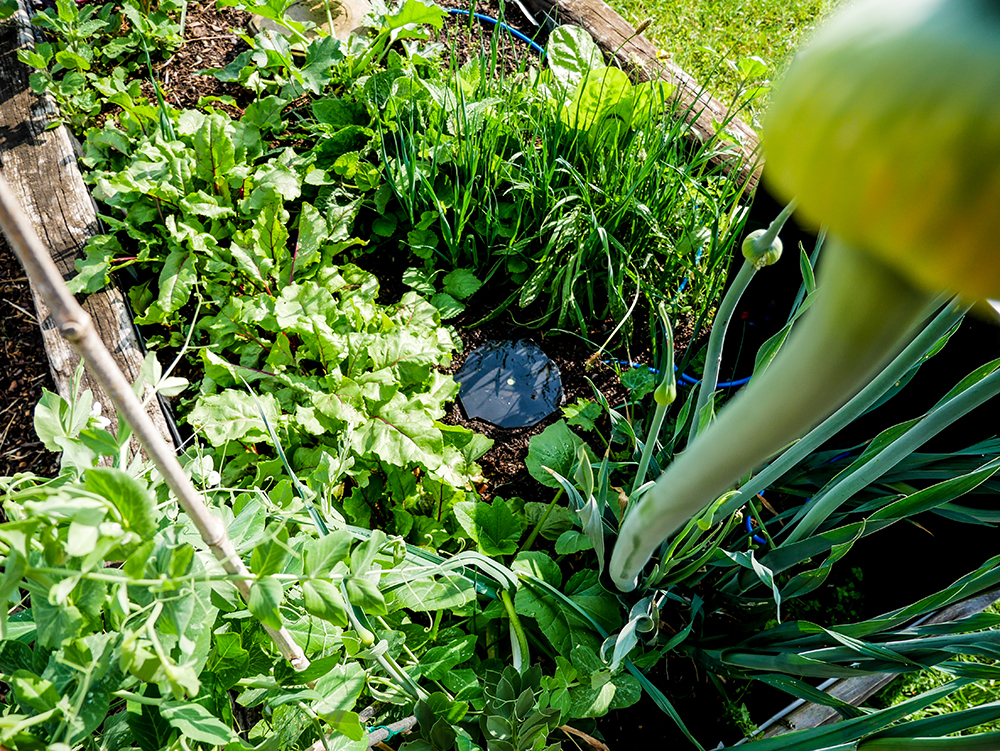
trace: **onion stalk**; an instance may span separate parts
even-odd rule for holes
[[[739,479],[820,422],[859,391],[906,342],[928,306],[942,290],[974,299],[1000,294],[1000,6],[987,0],[860,0],[831,22],[793,63],[774,98],[765,125],[766,177],[780,196],[795,197],[805,218],[830,225],[831,241],[820,264],[817,297],[771,365],[722,411],[718,419],[675,461],[624,519],[608,572],[616,585],[626,591],[636,587],[636,577],[652,552],[691,517],[735,485]]]
[[[636,575],[660,543],[682,526],[688,519],[731,488],[737,480],[810,429],[854,395],[907,340],[907,336],[936,295],[917,289],[885,264],[833,237],[820,264],[823,282],[816,299],[773,362],[722,410],[716,420],[680,455],[624,519],[611,561],[610,574],[616,585],[626,591],[634,589]]]

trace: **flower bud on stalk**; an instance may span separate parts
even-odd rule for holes
[[[759,229],[747,235],[742,244],[742,253],[745,259],[751,262],[757,270],[775,264],[781,257],[783,246],[779,237],[775,236],[765,245],[765,241],[769,230]]]
[[[831,228],[831,239],[820,264],[817,297],[771,365],[722,411],[718,419],[675,461],[625,519],[611,561],[610,576],[621,589],[630,590],[651,552],[690,518],[777,451],[812,428],[857,392],[904,343],[937,291],[945,290],[974,298],[1000,295],[1000,2],[989,0],[860,0],[826,26],[793,63],[776,93],[765,121],[766,177],[779,195],[797,197],[802,216]]]

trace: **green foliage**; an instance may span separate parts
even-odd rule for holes
[[[709,4],[686,0],[671,2],[616,0],[611,6],[636,26],[650,19],[652,23],[642,34],[724,103],[749,104],[749,109],[740,116],[753,125],[763,111],[770,82],[776,79],[794,52],[820,20],[837,5],[837,0],[765,0],[756,4],[751,12],[737,0],[723,0]]]
[[[48,482],[24,475],[0,481],[9,521],[0,526],[3,559],[0,670],[10,687],[0,742],[12,750],[87,743],[105,748],[302,748],[329,734],[334,749],[359,749],[366,739],[357,708],[378,702],[382,721],[412,711],[420,725],[409,751],[546,751],[555,727],[630,706],[644,690],[675,721],[680,717],[644,672],[666,656],[692,660],[711,674],[755,678],[803,699],[822,699],[802,677],[910,670],[926,662],[963,681],[991,673],[952,656],[995,653],[997,639],[976,620],[943,632],[908,628],[910,619],[997,584],[996,560],[920,603],[872,621],[779,621],[822,584],[857,539],[920,512],[989,524],[996,514],[961,505],[962,494],[993,482],[995,441],[942,458],[914,453],[892,459],[919,420],[886,431],[847,461],[817,451],[776,479],[765,546],[749,541],[739,512],[762,521],[760,504],[725,495],[672,539],[633,597],[610,592],[601,581],[621,516],[644,490],[646,453],[652,478],[682,450],[693,403],[646,405],[661,379],[643,367],[625,373],[626,405],[580,401],[530,442],[528,474],[554,494],[550,503],[476,495],[485,438],[440,422],[458,387],[444,373],[458,339],[443,323],[480,295],[530,309],[537,322],[590,330],[610,315],[624,324],[639,297],[706,314],[744,217],[738,185],[712,165],[726,143],[691,144],[664,85],[633,85],[578,28],[553,31],[545,68],[495,80],[482,59],[443,73],[432,36],[445,11],[417,0],[393,9],[377,8],[373,34],[341,43],[291,23],[292,37],[246,39],[250,49],[214,75],[257,93],[238,121],[210,106],[182,112],[141,102],[130,64],[106,67],[174,33],[163,9],[64,4],[37,22],[59,39],[23,56],[39,70],[32,85],[53,92],[74,124],[121,107],[85,136],[84,161],[110,233],[93,238],[72,285],[78,294],[99,290],[117,273],[132,276],[130,300],[155,349],[183,349],[195,378],[191,389],[148,359],[143,376],[164,395],[182,395],[179,411],[198,439],[182,457],[253,572],[246,603],[177,509],[156,472],[127,453],[128,434],[104,431],[88,394],[69,402],[47,393],[36,411],[36,430],[46,447],[62,452],[62,475]],[[864,716],[837,703],[847,722],[796,741],[802,748],[834,746],[886,731],[903,709]],[[803,497],[823,493],[822,518],[799,542],[774,541],[777,525],[799,523]],[[274,651],[263,627],[286,627],[313,663],[297,674]],[[410,291],[390,301],[368,266],[397,270]],[[959,397],[993,375],[995,363],[969,376],[950,396]],[[765,77],[761,63],[737,65],[745,82]],[[252,10],[278,20],[286,3],[275,0]],[[761,354],[762,367],[784,341],[779,336]],[[125,18],[130,35],[108,43]],[[844,496],[847,476],[861,484]]]
[[[181,43],[178,26],[166,12],[179,9],[171,3],[162,3],[156,8],[140,6],[138,0],[128,0],[120,6],[109,4],[104,5],[78,4],[72,0],[57,0],[55,9],[47,9],[33,16],[32,24],[45,30],[53,41],[40,43],[32,50],[18,50],[18,60],[37,70],[30,77],[31,89],[38,94],[49,93],[56,99],[61,117],[78,128],[88,125],[112,104],[146,118],[152,117],[135,76],[148,61],[150,47],[167,53]]]
[[[632,85],[620,71],[605,67],[594,42],[582,30],[564,27],[550,36],[546,71],[527,70],[514,81],[494,80],[473,60],[445,80],[433,69],[410,66],[390,55],[377,87],[366,84],[366,100],[379,136],[379,153],[394,200],[375,210],[373,233],[397,239],[429,268],[471,268],[478,276],[510,278],[518,287],[496,311],[543,301],[536,322],[586,329],[586,320],[608,314],[625,318],[629,300],[637,290],[653,299],[690,277],[688,301],[706,297],[741,218],[734,210],[739,186],[708,164],[720,144],[706,144],[692,154],[686,147],[686,127],[671,109],[669,86],[657,84]],[[693,227],[709,227],[710,246],[683,249],[681,241]]]

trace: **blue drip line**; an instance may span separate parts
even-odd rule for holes
[[[746,384],[751,380],[751,376],[727,382],[719,382],[716,384],[718,388],[731,388],[741,386]],[[700,380],[691,377],[684,373],[678,374],[678,381],[685,385],[696,385],[700,384]],[[634,368],[643,367],[642,363],[633,363],[628,361],[618,360],[617,364],[624,365]],[[650,373],[658,375],[659,373],[658,369],[649,366],[648,369]],[[675,371],[677,370],[675,365]]]
[[[460,9],[448,9],[449,14],[471,16],[480,21],[494,25],[503,30],[508,32],[513,36],[529,45],[541,56],[545,57],[545,50],[538,44],[530,38],[521,32],[498,20],[489,16]]]
[[[747,533],[752,533],[752,540],[756,543],[760,545],[766,544],[766,539],[757,534],[753,533],[752,514],[747,514],[745,521],[745,525]]]

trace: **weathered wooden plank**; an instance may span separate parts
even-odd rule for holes
[[[74,262],[82,253],[87,239],[100,231],[94,204],[80,174],[70,135],[64,126],[48,129],[57,116],[51,99],[36,96],[29,88],[30,69],[17,59],[17,49],[33,48],[34,38],[23,3],[22,8],[12,21],[0,27],[0,170],[66,279],[75,275]],[[143,358],[127,306],[119,289],[107,289],[82,301],[101,337],[129,380],[134,381],[139,375]],[[65,398],[69,398],[72,379],[80,359],[69,343],[60,336],[44,303],[33,289],[33,296],[47,354],[57,390]],[[112,423],[111,430],[117,431],[117,417],[110,401],[96,382],[84,374],[82,388],[91,390]],[[156,399],[151,399],[149,412],[164,438],[171,442],[166,420]]]
[[[762,726],[759,738],[767,738],[835,722],[841,717],[833,708],[816,704],[795,702]],[[834,681],[825,691],[835,697],[856,706],[899,676],[890,672]],[[984,610],[1000,598],[1000,591],[994,591],[955,604],[941,610],[923,621],[921,625],[944,623],[964,618]]]
[[[668,58],[660,54],[659,50],[603,0],[525,0],[530,10],[557,23],[570,23],[581,27],[590,33],[604,53],[611,58],[636,82],[662,79],[676,86],[679,104],[690,113],[688,119],[699,141],[706,142],[716,138],[720,123],[725,123],[724,129],[738,144],[732,144],[729,153],[721,155],[716,161],[728,168],[735,167],[740,177],[748,182],[748,188],[752,190],[760,179],[759,137],[750,126],[730,113],[729,107],[713,97],[689,74]]]

